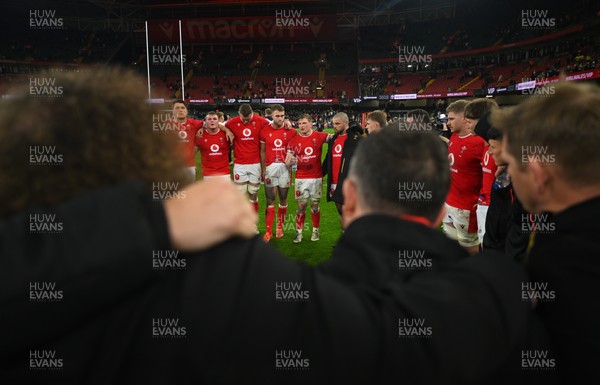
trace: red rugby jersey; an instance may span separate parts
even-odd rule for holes
[[[269,121],[257,115],[253,115],[248,124],[244,124],[239,116],[232,118],[225,123],[225,126],[231,130],[235,136],[234,143],[234,160],[235,164],[251,164],[260,163],[260,145],[259,138],[261,130],[267,125],[269,124]]]
[[[479,136],[474,135],[470,133],[461,137],[457,134],[453,133],[450,138],[448,145],[448,153],[450,165],[451,177],[451,183],[450,190],[446,199],[446,204],[460,209],[471,210],[477,203],[482,184],[482,172],[481,161],[485,147],[485,141]]]
[[[275,128],[270,124],[262,128],[260,135],[260,142],[265,143],[266,151],[266,157],[265,164],[268,166],[273,163],[283,163],[285,160],[289,141],[298,134],[292,129],[288,130],[283,127],[279,128]]]
[[[478,203],[480,205],[484,205],[489,206],[490,202],[490,196],[492,187],[495,180],[495,174],[497,170],[497,166],[493,158],[488,151],[489,146],[486,146],[482,158],[481,162],[483,178],[482,179],[482,187],[479,198]]]
[[[179,146],[181,154],[183,157],[186,167],[195,167],[195,141],[197,132],[203,127],[204,123],[203,121],[190,118],[187,118],[185,122],[177,124],[177,133],[179,137]]]
[[[297,165],[296,178],[302,179],[315,178],[322,178],[322,172],[321,165],[322,145],[327,141],[328,134],[324,132],[311,131],[311,134],[307,136],[303,136],[299,134],[292,138],[288,144],[289,149],[293,151],[298,160]]]
[[[229,152],[230,146],[225,133],[220,129],[216,133],[212,134],[206,130],[204,130],[203,135],[196,139],[196,145],[199,147],[201,155],[202,171],[203,176],[230,175],[229,156]]]
[[[332,184],[337,184],[339,175],[339,172],[341,167],[342,155],[345,142],[349,135],[345,134],[343,135],[339,135],[336,139],[333,144],[332,155],[332,175],[330,176],[332,179]]]

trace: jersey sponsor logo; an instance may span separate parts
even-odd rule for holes
[[[218,152],[220,148],[219,145],[215,144],[214,144],[210,146],[210,150],[213,152]]]
[[[453,166],[454,162],[454,153],[453,155],[452,153],[448,155],[449,163],[450,166]]]
[[[313,154],[313,148],[311,147],[306,147],[304,150],[305,155],[309,156]]]
[[[278,148],[282,147],[282,145],[283,143],[281,139],[276,139],[274,142],[275,147]]]
[[[489,161],[489,154],[487,151],[484,155],[484,166],[487,166]]]
[[[250,129],[249,128],[245,128],[243,131],[243,135],[246,137],[249,137],[252,133]]]
[[[186,131],[182,130],[180,130],[178,134],[180,138],[180,139],[185,140],[186,138],[187,140],[188,134]]]
[[[342,152],[342,146],[341,144],[337,144],[334,149],[335,152],[339,154],[340,153]]]

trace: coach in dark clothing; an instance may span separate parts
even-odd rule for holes
[[[489,143],[489,151],[495,162],[500,168],[490,192],[490,204],[487,212],[483,242],[483,249],[494,250],[504,253],[509,257],[517,261],[524,261],[530,234],[527,226],[523,226],[523,219],[529,216],[514,192],[510,177],[506,169],[506,165],[502,155],[502,132],[490,125],[489,114],[485,114],[478,122],[475,128],[475,133],[480,136]]]
[[[327,202],[331,201],[335,202],[339,212],[341,215],[340,208],[344,202],[344,198],[342,192],[342,186],[348,173],[349,163],[355,151],[358,144],[363,137],[364,131],[360,125],[353,121],[349,123],[346,115],[346,123],[349,126],[340,131],[337,131],[329,143],[328,150],[322,166],[323,176],[328,175],[327,182]],[[335,140],[341,135],[348,135],[343,147],[341,160],[341,164],[338,176],[337,187],[332,193],[332,159]],[[344,118],[336,118],[342,120]]]
[[[527,226],[523,229],[523,218],[529,216],[528,212],[524,210],[522,205],[513,190],[511,182],[506,187],[501,187],[503,175],[499,176],[501,181],[496,181],[493,186],[490,197],[490,204],[486,220],[486,231],[483,242],[483,249],[496,250],[504,253],[509,257],[517,261],[524,261],[529,240],[530,233]]]
[[[437,138],[423,134],[402,134],[392,131],[365,139],[366,153],[385,144],[396,150],[388,156],[408,158],[418,152],[437,151],[442,164],[413,162],[413,171],[425,169],[430,178],[421,179],[432,192],[432,202],[398,202],[398,183],[392,177],[376,185],[385,187],[376,199],[361,187],[379,164],[358,161],[347,188],[344,223],[348,227],[330,263],[316,269],[288,259],[256,238],[249,241],[231,240],[203,253],[176,255],[171,262],[186,260],[176,268],[155,268],[156,251],[170,250],[166,220],[157,203],[151,201],[142,188],[131,185],[82,196],[56,210],[68,228],[80,228],[90,239],[70,233],[64,246],[49,234],[39,238],[39,249],[22,249],[27,230],[28,215],[14,217],[0,223],[2,251],[1,311],[11,317],[1,317],[0,374],[1,383],[94,384],[114,383],[299,384],[313,383],[386,384],[401,381],[413,384],[515,383],[523,372],[515,369],[513,357],[531,343],[533,319],[528,304],[520,301],[521,282],[527,279],[518,266],[502,256],[486,255],[468,259],[456,246],[444,251],[442,237],[424,247],[435,231],[427,227],[438,222],[449,175],[435,183],[437,170],[447,170],[447,160]],[[31,280],[56,282],[54,289],[64,292],[60,302],[31,301]],[[402,229],[413,238],[397,241],[403,234],[391,233],[381,239],[363,229],[379,227],[388,231]],[[145,231],[134,230],[124,237],[125,228],[134,217]],[[349,251],[347,246],[361,233],[366,246]],[[407,253],[388,256],[386,251],[406,246]],[[52,259],[65,254],[61,268],[52,268]],[[111,215],[114,201],[123,201],[114,220]],[[414,266],[413,257],[426,263]]]
[[[600,174],[597,169],[600,162],[600,120],[597,115],[600,102],[600,89],[597,85],[564,83],[556,86],[552,98],[530,98],[512,110],[495,112],[492,117],[493,124],[504,132],[503,157],[507,160],[515,191],[525,208],[534,213],[533,245],[528,256],[527,265],[532,281],[524,294],[536,304],[536,310],[547,327],[555,352],[555,365],[563,384],[587,384],[598,376],[597,364],[600,360],[600,329],[597,324],[600,310],[600,233],[598,218],[600,214]]]

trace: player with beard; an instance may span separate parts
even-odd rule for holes
[[[322,178],[321,157],[323,144],[333,136],[324,132],[312,131],[313,119],[309,114],[303,114],[298,117],[299,134],[294,137],[288,144],[289,151],[286,157],[286,164],[289,165],[297,164],[295,184],[295,197],[298,202],[296,218],[296,235],[293,241],[296,244],[301,242],[303,237],[302,232],[304,226],[306,209],[308,205],[308,200],[311,199],[311,212],[313,228],[311,237],[311,241],[317,241],[321,238],[319,234],[320,216],[319,204],[322,194]]]
[[[364,131],[358,124],[354,122],[350,123],[347,113],[339,112],[333,116],[332,121],[335,133],[332,139],[333,143],[329,146],[326,157],[323,163],[323,175],[328,175],[327,185],[327,201],[331,201],[335,202],[336,208],[341,219],[342,209],[344,201],[341,188],[346,176],[351,158],[358,143],[362,138]]]
[[[279,205],[277,213],[277,220],[276,237],[281,239],[284,235],[284,223],[287,210],[287,198],[291,177],[289,166],[285,164],[286,154],[289,141],[296,136],[296,130],[288,130],[284,128],[285,113],[283,105],[276,105],[271,108],[272,114],[271,116],[272,120],[270,124],[264,127],[260,133],[260,140],[261,170],[264,177],[265,191],[267,203],[265,215],[265,221],[266,231],[263,238],[267,243],[273,238],[272,230],[275,213],[275,209],[274,205],[277,196],[279,196]]]
[[[464,100],[459,100],[452,103],[447,107],[448,119],[448,126],[452,132],[448,145],[448,152],[451,174],[451,183],[450,190],[446,199],[446,215],[443,221],[443,229],[447,236],[456,240],[471,253],[476,253],[479,249],[479,241],[477,231],[477,223],[476,208],[482,183],[482,174],[481,161],[485,148],[485,141],[480,137],[475,135],[469,130],[464,117],[464,111],[468,102]]]
[[[224,125],[233,132],[234,138],[234,167],[233,172],[234,178],[234,182],[242,192],[247,193],[250,201],[254,207],[255,210],[258,214],[259,206],[257,194],[260,187],[261,173],[260,142],[260,132],[265,126],[269,125],[269,121],[264,118],[254,114],[253,110],[249,104],[241,104],[238,111],[239,115],[227,121]]]
[[[211,111],[206,114],[205,120],[204,129],[200,136],[196,138],[196,145],[199,149],[201,154],[202,171],[203,179],[220,178],[230,181],[229,152],[230,147],[225,132],[219,129],[219,118],[216,112]]]

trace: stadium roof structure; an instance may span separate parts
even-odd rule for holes
[[[0,6],[7,15],[26,12],[31,9],[55,9],[60,13],[70,27],[82,30],[96,30],[129,31],[135,28],[135,24],[145,20],[164,19],[207,18],[259,16],[274,15],[277,10],[302,10],[303,14],[322,15],[335,15],[339,27],[357,27],[367,25],[376,25],[397,24],[406,21],[420,21],[452,17],[455,11],[457,0],[327,0],[323,1],[305,0],[282,1],[278,0],[256,0],[252,1],[232,0],[91,0],[84,1],[74,0],[30,0],[26,2],[15,0],[4,0]]]

